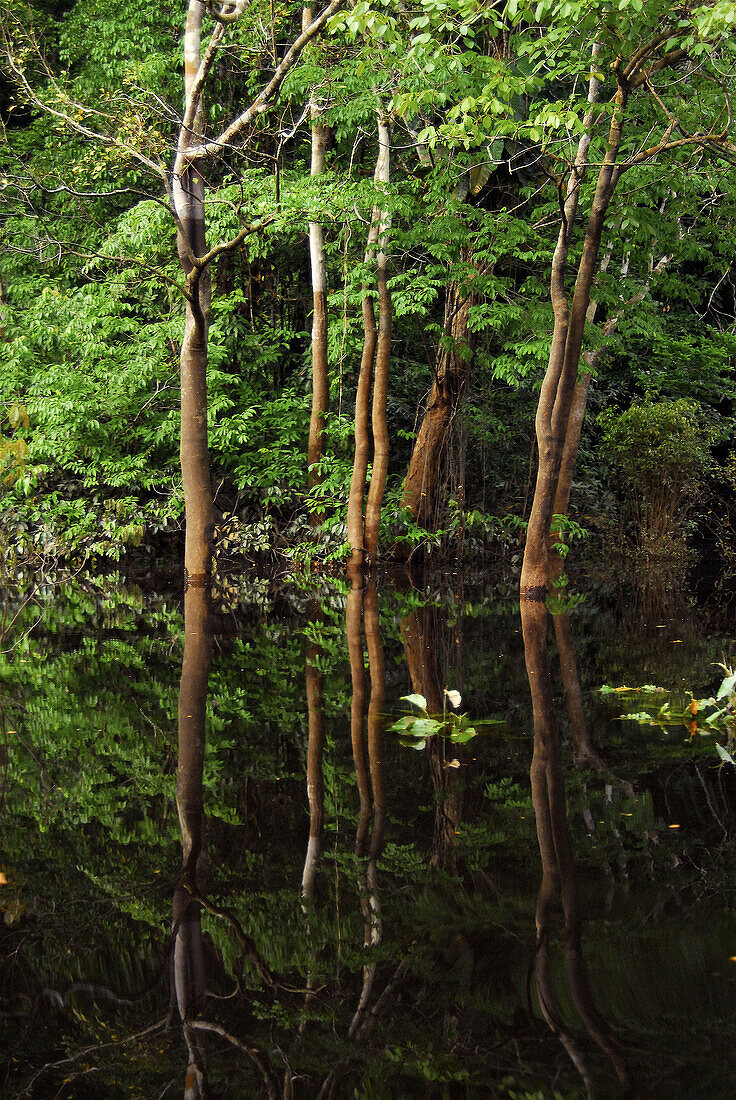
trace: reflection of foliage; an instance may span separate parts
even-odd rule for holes
[[[445,689],[443,695],[443,717],[431,717],[427,709],[427,701],[423,695],[414,693],[401,698],[418,708],[420,715],[406,715],[395,722],[388,728],[399,733],[401,742],[417,750],[424,749],[428,738],[432,736],[444,737],[452,742],[461,744],[471,740],[477,735],[477,730],[471,725],[467,714],[459,714],[454,710],[447,711],[448,701],[453,708],[458,707],[462,700],[459,692]]]
[[[378,875],[385,940],[366,950],[360,892],[366,868],[354,855],[357,803],[347,722],[351,694],[341,621],[345,589],[323,590],[325,622],[304,629],[302,597],[269,616],[259,606],[241,615],[236,636],[219,637],[210,684],[206,786],[208,874],[202,894],[235,917],[275,979],[270,987],[225,918],[203,914],[209,974],[206,1017],[230,1034],[270,1052],[281,1073],[281,1052],[300,1076],[301,1097],[317,1095],[323,1079],[338,1066],[336,1096],[482,1095],[550,1098],[560,1059],[552,1037],[540,1033],[526,1007],[525,979],[534,948],[533,913],[538,877],[535,826],[529,788],[529,708],[515,619],[504,618],[482,595],[436,598],[438,664],[444,682],[454,683],[457,631],[464,630],[463,696],[474,715],[502,706],[509,723],[494,736],[473,739],[464,771],[466,815],[456,836],[459,876],[431,865],[434,804],[422,774],[423,754],[404,752],[393,738],[384,741],[390,820]],[[96,589],[69,588],[41,605],[42,620],[0,665],[7,753],[2,871],[7,878],[0,947],[12,960],[0,988],[15,1015],[2,1023],[1,1041],[21,1060],[4,1086],[8,1095],[47,1061],[76,1058],[38,1080],[36,1095],[52,1094],[70,1076],[69,1095],[155,1097],[184,1072],[185,1048],[176,1028],[131,1038],[166,1015],[170,909],[180,845],[172,792],[181,619],[167,603],[120,591],[103,604]],[[651,734],[607,722],[610,755],[642,783],[634,798],[575,774],[567,776],[570,824],[592,899],[605,889],[647,901],[646,951],[659,956],[669,935],[681,954],[721,951],[731,926],[710,924],[700,838],[664,826],[660,789],[688,756],[688,747],[671,738],[657,757],[663,777],[652,776]],[[653,1049],[681,1054],[682,1035],[648,985],[639,987],[612,950],[629,945],[619,912],[594,903],[585,945],[600,978],[601,1008]],[[308,723],[302,676],[306,641],[318,644],[326,679],[325,834],[313,903],[305,916],[298,893],[308,823],[303,779]],[[204,1035],[212,1095],[260,1095],[263,1083],[241,1053],[221,1036]],[[380,607],[392,710],[407,689],[398,624],[409,601],[420,606],[422,597],[389,592]],[[358,1043],[347,1036],[367,964],[376,964],[374,1029]],[[612,665],[623,646],[630,662],[651,660],[651,644],[643,643],[640,658],[629,635],[617,643],[608,620],[587,610],[586,627],[606,638]],[[732,880],[726,842],[707,856],[710,892]],[[715,1026],[720,993],[709,988],[700,1036]],[[683,905],[660,931],[659,913],[676,885]],[[578,1094],[573,1071],[561,1069],[558,1089],[567,1099]],[[713,940],[695,939],[690,897]],[[700,782],[685,774],[678,778],[685,806]],[[674,999],[686,996],[672,976],[656,985]],[[690,961],[683,969],[693,989],[698,968]],[[123,1004],[100,992],[103,987],[133,1003]]]

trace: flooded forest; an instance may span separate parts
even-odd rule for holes
[[[551,1100],[736,1096],[736,345],[736,6],[732,0],[325,0],[313,5],[281,0],[0,0],[0,1096],[15,1100],[228,1100]]]

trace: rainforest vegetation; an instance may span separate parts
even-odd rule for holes
[[[736,559],[736,122],[736,6],[732,0],[179,0],[4,0],[0,6],[0,835],[0,1092],[21,1097],[219,1096],[574,1099],[583,1096],[733,1096],[736,1081],[712,1036],[730,1049],[736,840],[736,642],[722,624]],[[675,598],[689,583],[706,605]]]
[[[316,8],[288,3],[109,4],[102,0],[12,2],[3,5],[0,172],[3,539],[23,559],[117,560],[134,552],[176,561],[187,516],[186,569],[209,576],[214,539],[235,558],[294,551],[359,566],[441,550],[455,557],[514,546],[529,522],[522,588],[544,590],[561,572],[547,553],[553,514],[565,517],[646,561],[684,560],[688,535],[729,557],[733,490],[734,235],[733,4],[723,1],[675,5],[643,0],[481,3],[474,0],[332,3]]]

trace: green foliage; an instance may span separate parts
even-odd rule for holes
[[[443,695],[443,717],[431,717],[428,712],[426,699],[421,694],[411,694],[401,698],[420,710],[420,717],[413,714],[400,718],[389,727],[392,731],[398,732],[402,743],[416,750],[421,750],[425,748],[429,737],[436,736],[446,737],[451,742],[462,744],[473,739],[478,731],[471,725],[468,715],[455,712],[462,701],[459,691],[445,689]],[[453,709],[448,712],[448,702]]]

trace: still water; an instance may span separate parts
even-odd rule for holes
[[[497,589],[461,588],[449,577],[431,591],[339,585],[287,592],[256,584],[232,614],[210,614],[202,589],[190,588],[183,602],[77,583],[48,593],[6,620],[0,663],[2,758],[0,885],[0,1094],[4,1097],[187,1098],[728,1097],[736,1096],[736,927],[735,894],[736,784],[731,766],[720,767],[712,736],[691,725],[649,726],[620,718],[632,706],[600,686],[656,684],[679,696],[712,692],[722,674],[716,662],[736,660],[736,643],[691,613],[642,626],[597,608],[593,597],[572,616],[585,724],[599,767],[574,767],[579,733],[567,718],[557,647],[566,644],[548,623],[549,686],[556,723],[535,737],[519,607]],[[445,689],[463,697],[455,714]],[[411,713],[419,724],[391,728]]]

